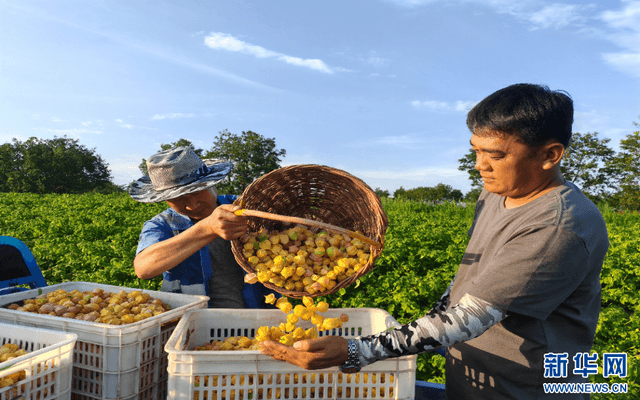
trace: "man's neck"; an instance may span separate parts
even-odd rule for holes
[[[528,203],[542,196],[557,187],[563,185],[566,181],[559,173],[551,180],[537,190],[525,196],[516,198],[511,198],[507,196],[504,201],[504,205],[506,209],[510,209],[519,207]]]

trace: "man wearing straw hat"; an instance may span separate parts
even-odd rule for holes
[[[236,262],[231,249],[230,241],[242,236],[247,230],[246,218],[233,213],[238,207],[231,204],[237,197],[233,195],[217,195],[215,185],[226,177],[233,167],[233,163],[216,160],[201,160],[190,146],[173,148],[153,155],[146,162],[148,174],[133,183],[129,191],[130,196],[136,201],[150,203],[166,201],[171,207],[144,223],[139,239],[134,265],[137,277],[147,279],[163,274],[162,291],[210,296],[209,308],[265,308],[264,296],[273,292],[259,283],[251,285],[243,283],[245,272]]]
[[[588,390],[554,395],[546,392],[545,384],[564,384],[571,388],[588,381],[587,367],[593,371],[591,350],[598,321],[601,295],[600,273],[609,244],[605,221],[597,208],[573,183],[565,181],[560,172],[560,161],[570,140],[573,117],[573,102],[567,94],[536,85],[516,84],[497,91],[477,104],[468,114],[467,124],[472,134],[470,141],[477,158],[475,167],[483,178],[484,188],[477,203],[468,245],[455,278],[433,309],[425,316],[398,328],[368,336],[349,339],[333,336],[297,342],[292,348],[273,342],[263,342],[263,353],[308,369],[318,369],[341,365],[344,372],[357,372],[361,367],[384,359],[446,348],[446,396],[451,400],[504,399],[530,400],[551,398],[570,399],[589,399]]]

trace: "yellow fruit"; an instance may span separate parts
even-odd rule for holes
[[[295,272],[295,269],[293,268],[283,268],[281,272],[281,274],[283,277],[288,278],[292,276]]]
[[[285,345],[288,346],[292,346],[294,342],[294,337],[293,339],[292,335],[285,335],[281,337],[280,336],[279,341],[280,343]]]
[[[311,323],[315,325],[318,325],[323,323],[324,319],[324,317],[318,314],[313,314],[311,317]]]
[[[253,256],[248,259],[248,262],[254,265],[258,264],[259,260],[260,259],[256,256]]]
[[[305,331],[305,335],[307,339],[313,339],[318,338],[318,332],[316,328],[310,328]]]
[[[253,273],[249,273],[244,276],[244,282],[249,284],[253,284],[257,282],[258,280],[257,274]]]
[[[315,304],[313,298],[307,296],[303,296],[302,301],[304,305],[304,306],[309,307],[314,305]]]
[[[292,306],[288,301],[276,306],[283,311],[285,314],[290,312],[293,306]]]
[[[261,259],[269,255],[268,250],[261,248],[256,252],[256,256]]]
[[[275,296],[272,292],[271,294],[265,296],[265,303],[270,304],[274,304],[276,300]]]
[[[329,304],[324,301],[320,301],[317,305],[317,310],[322,313],[326,312],[329,308]]]
[[[306,311],[306,310],[305,306],[301,305],[296,305],[293,310],[294,314],[299,317],[301,317]]]
[[[298,327],[293,330],[292,335],[295,340],[301,340],[305,338],[306,337],[305,332],[306,331],[302,328]]]

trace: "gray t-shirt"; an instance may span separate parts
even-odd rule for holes
[[[235,259],[231,249],[231,242],[219,237],[211,242],[207,246],[211,256],[211,265],[213,274],[209,282],[209,286],[210,308],[244,308],[246,307],[242,292],[244,285],[244,272]]]
[[[469,231],[471,237],[451,291],[450,306],[455,306],[466,293],[507,311],[508,317],[474,339],[449,347],[447,351],[446,375],[447,397],[451,399],[520,399],[555,398],[543,393],[543,382],[585,382],[582,376],[573,374],[573,356],[578,352],[589,352],[592,346],[600,309],[601,290],[599,277],[605,254],[609,245],[606,225],[597,207],[584,196],[574,184],[568,182],[527,204],[510,210],[504,207],[504,197],[483,191],[478,201],[473,224]],[[567,378],[544,378],[544,353],[568,353]],[[565,394],[560,399],[589,399],[589,395],[572,396]]]

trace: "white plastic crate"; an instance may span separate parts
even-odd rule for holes
[[[41,290],[44,294],[60,289],[67,290],[92,291],[97,288],[116,293],[122,290],[129,292],[138,289],[84,282],[69,282],[61,284],[0,296],[0,320],[19,325],[44,327],[60,331],[76,333],[78,337],[73,356],[72,399],[137,399],[141,400],[166,398],[167,380],[167,354],[164,350],[164,346],[183,314],[187,311],[207,307],[208,297],[142,290],[154,298],[160,299],[172,308],[167,312],[138,322],[124,325],[112,325],[11,310],[2,307],[9,304],[38,296]]]
[[[22,356],[0,363],[0,382],[4,378],[24,373],[23,377],[12,385],[0,388],[0,400],[21,399],[70,399],[71,385],[72,355],[77,339],[77,335],[73,333],[66,333],[36,328],[0,323],[0,346],[11,343],[28,352]]]
[[[286,320],[285,314],[279,310],[249,310],[208,309],[186,312],[165,346],[169,359],[168,399],[207,400],[320,399],[413,399],[415,390],[416,355],[412,355],[380,361],[365,367],[357,374],[341,374],[338,367],[313,371],[308,371],[282,361],[278,361],[257,351],[194,351],[195,347],[216,340],[223,340],[230,336],[246,336],[252,339],[260,326],[277,326]],[[349,316],[349,321],[340,328],[320,333],[348,337],[373,334],[400,324],[385,310],[367,308],[348,309],[330,309],[322,316],[329,317],[339,317],[343,312]],[[309,322],[302,321],[297,325],[306,329],[313,326]]]

